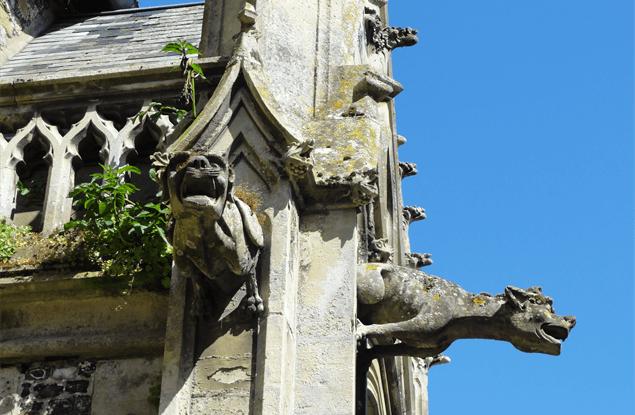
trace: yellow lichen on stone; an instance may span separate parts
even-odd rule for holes
[[[484,299],[480,297],[475,297],[473,301],[475,305],[480,306],[484,305],[485,301]]]
[[[437,294],[438,295],[434,295],[434,299],[437,300],[441,297]]]

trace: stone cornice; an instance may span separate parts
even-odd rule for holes
[[[170,71],[174,65],[161,64],[138,65],[125,68],[102,69],[91,71],[79,71],[75,74],[65,73],[61,76],[52,75],[33,77],[20,77],[8,78],[0,80],[0,107],[10,107],[56,101],[62,101],[82,99],[91,99],[128,93],[141,94],[145,91],[161,89],[181,89],[183,80],[179,71]],[[214,84],[218,82],[217,77],[221,76],[229,58],[219,57],[197,59],[197,62],[207,74],[208,78]]]

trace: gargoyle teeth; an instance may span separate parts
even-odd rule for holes
[[[217,189],[215,180],[209,179],[185,179],[182,188],[182,197],[183,199],[194,196],[201,196],[208,197],[214,199],[217,197]]]
[[[569,333],[569,328],[557,324],[551,323],[544,323],[538,330],[539,336],[544,339],[552,343],[559,344],[567,338]]]

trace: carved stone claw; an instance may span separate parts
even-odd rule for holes
[[[264,306],[263,301],[261,297],[257,295],[256,295],[249,297],[247,300],[247,305],[248,303],[247,309],[251,312],[255,314],[260,314],[264,312]]]
[[[356,324],[356,334],[355,332],[356,340],[359,341],[364,340],[367,336],[367,326],[363,325],[359,319],[357,319]]]

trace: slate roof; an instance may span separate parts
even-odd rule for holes
[[[108,12],[97,15],[87,15],[74,17],[54,23],[46,32],[30,42],[26,47],[0,68],[0,79],[6,81],[12,78],[66,77],[76,76],[82,72],[102,70],[109,72],[138,68],[145,65],[160,64],[170,65],[178,63],[178,58],[172,53],[160,52],[164,45],[174,40],[186,40],[196,46],[199,45],[202,26],[204,2],[178,6],[134,9],[123,12]]]

